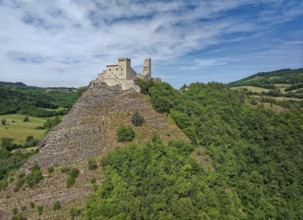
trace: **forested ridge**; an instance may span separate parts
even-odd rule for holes
[[[22,83],[12,83],[0,82],[0,115],[17,113],[27,115],[38,117],[48,117],[58,115],[62,115],[66,114],[78,98],[79,94],[76,89],[72,88],[43,88],[27,86]],[[60,107],[62,109],[58,111],[54,110]]]
[[[181,91],[176,90],[166,83],[154,83],[150,81],[141,81],[140,85],[143,93],[147,95],[156,110],[165,114],[172,119],[190,139],[192,143],[183,143],[173,142],[168,146],[163,145],[160,140],[155,140],[143,147],[128,147],[122,150],[117,150],[101,161],[106,177],[105,181],[89,199],[85,211],[87,219],[153,219],[301,219],[303,215],[302,209],[303,205],[303,115],[302,110],[286,110],[278,114],[270,110],[249,108],[245,103],[247,95],[244,91],[233,91],[228,86],[218,83],[194,83],[188,86],[184,86]],[[203,164],[203,160],[209,157],[212,169]],[[197,163],[201,158],[202,163]]]

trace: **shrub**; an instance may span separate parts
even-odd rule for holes
[[[117,141],[119,142],[123,142],[132,141],[135,137],[135,133],[132,128],[133,127],[127,126],[122,125],[122,126],[119,127],[117,131]]]
[[[37,207],[37,211],[39,215],[42,215],[43,213],[43,206],[39,205],[35,206]]]
[[[49,166],[47,170],[49,174],[53,173],[54,169],[53,165],[52,167],[51,165],[50,168]]]
[[[31,200],[30,205],[30,207],[33,208],[35,207],[35,205]]]
[[[138,111],[136,111],[133,115],[131,119],[132,124],[135,126],[139,126],[143,125],[144,121],[144,120],[143,116],[140,115]]]
[[[15,192],[19,191],[20,188],[24,185],[25,181],[25,175],[26,174],[22,173],[18,175],[17,178],[14,189]]]
[[[25,116],[23,120],[23,122],[29,122],[29,117],[27,116]]]
[[[95,161],[93,160],[89,160],[88,162],[88,166],[89,170],[93,170],[97,169],[97,165]]]
[[[26,218],[20,213],[16,214],[10,219],[13,220],[26,220]]]
[[[79,173],[80,173],[78,169],[74,168],[72,169],[70,169],[67,174],[68,174],[67,184],[67,188],[69,188],[73,186],[77,177],[78,177]]]
[[[15,145],[11,142],[13,142],[13,139],[8,137],[5,137],[1,139],[1,147],[4,149],[8,150],[12,150],[14,148],[13,145]]]
[[[6,123],[6,119],[2,119],[1,121],[2,125],[5,125]]]
[[[43,178],[43,176],[40,170],[40,166],[39,168],[38,164],[36,164],[31,168],[31,172],[26,176],[25,181],[28,185],[31,188],[38,184]]]
[[[62,209],[61,208],[61,206],[59,202],[57,201],[55,201],[52,206],[52,207],[54,211]]]
[[[81,210],[79,208],[73,207],[70,209],[70,215],[72,216],[72,220],[73,219],[81,214]]]
[[[12,209],[12,212],[14,215],[18,213],[18,209],[16,207]]]

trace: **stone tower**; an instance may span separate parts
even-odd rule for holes
[[[143,70],[143,75],[145,79],[151,79],[151,58],[147,58],[146,60],[145,58]]]

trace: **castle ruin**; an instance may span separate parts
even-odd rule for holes
[[[98,78],[92,82],[92,86],[103,82],[107,84],[109,86],[114,86],[118,85],[121,86],[122,90],[134,89],[136,92],[140,92],[140,88],[139,86],[135,84],[135,80],[140,79],[144,80],[151,79],[152,79],[151,74],[151,59],[149,58],[145,59],[144,64],[143,70],[142,74],[136,72],[132,69],[131,64],[131,59],[127,58],[119,58],[118,60],[118,64],[111,65],[107,65],[105,70],[101,73],[99,73]]]

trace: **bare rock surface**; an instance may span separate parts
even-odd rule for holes
[[[18,208],[27,219],[71,219],[68,212],[71,207],[84,207],[87,197],[93,190],[91,180],[96,178],[97,184],[101,184],[104,177],[100,167],[96,170],[92,171],[88,169],[88,159],[94,159],[98,163],[103,156],[109,151],[117,147],[124,147],[125,144],[118,143],[116,140],[116,130],[122,124],[127,124],[131,125],[130,120],[133,113],[137,110],[145,119],[144,125],[140,127],[134,127],[137,136],[133,142],[141,145],[151,140],[151,137],[155,134],[160,136],[164,142],[177,139],[187,139],[184,135],[173,122],[163,115],[155,112],[150,103],[143,95],[137,93],[133,90],[122,91],[119,86],[109,87],[105,84],[98,84],[88,89],[81,97],[68,114],[63,119],[61,123],[48,133],[41,143],[39,153],[30,158],[17,173],[28,173],[31,167],[36,163],[40,166],[44,178],[36,187],[32,188],[24,186],[18,191],[14,193],[15,182],[12,182],[6,191],[0,193],[0,219],[10,219],[12,216],[12,208]],[[78,168],[80,172],[73,187],[66,188],[67,175],[60,170],[64,167]],[[43,213],[40,217],[35,208],[30,208],[30,202],[43,206]],[[62,208],[58,211],[52,210],[52,203],[59,200]],[[54,172],[50,174],[47,169],[52,166],[54,167]]]

